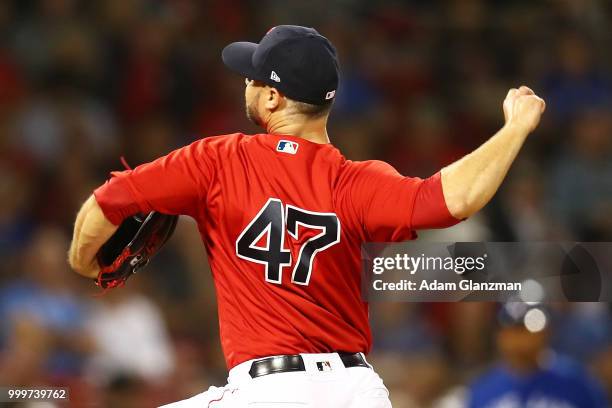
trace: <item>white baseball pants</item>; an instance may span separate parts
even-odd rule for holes
[[[252,360],[241,363],[230,370],[227,385],[223,387],[211,387],[206,391],[191,398],[163,406],[162,408],[363,408],[391,408],[388,392],[381,379],[372,369],[364,367],[345,368],[337,352],[327,354],[301,354],[304,361],[305,371],[276,373],[254,378],[249,375]],[[328,362],[322,372],[317,362]]]

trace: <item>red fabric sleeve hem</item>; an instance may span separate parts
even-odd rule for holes
[[[106,219],[112,223],[113,225],[117,226],[121,224],[123,220],[120,215],[111,211],[107,206],[103,204],[103,200],[99,199],[98,190],[96,189],[93,193],[95,199],[102,211]]]
[[[93,194],[104,215],[112,224],[117,226],[121,224],[124,219],[141,211],[139,206],[132,197],[127,187],[123,184],[121,179],[117,177],[113,171],[111,179],[106,182],[101,186],[94,190]]]
[[[415,200],[411,225],[412,229],[444,228],[452,226],[462,221],[452,216],[448,208],[444,197],[440,171],[434,175],[424,180],[420,187]]]

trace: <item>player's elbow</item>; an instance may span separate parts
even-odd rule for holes
[[[467,200],[463,199],[456,199],[454,200],[448,200],[446,204],[450,214],[455,218],[460,220],[468,218],[474,214],[479,210],[475,206],[470,204]]]
[[[443,186],[444,199],[449,212],[455,219],[465,219],[470,217],[480,209],[475,196],[470,191],[465,189],[451,188],[447,186]]]
[[[447,204],[449,211],[454,218],[461,219],[466,219],[471,217],[477,213],[490,201],[491,197],[483,194],[472,194],[468,193]]]
[[[472,215],[477,211],[474,205],[471,192],[469,188],[466,188],[465,183],[461,183],[457,182],[456,177],[457,171],[451,166],[444,168],[441,172],[441,179],[443,196],[447,209],[452,216],[457,219],[465,219]]]
[[[471,217],[483,208],[493,196],[474,186],[467,186],[463,183],[457,182],[446,175],[443,169],[442,176],[443,196],[449,212],[454,218],[462,220]]]

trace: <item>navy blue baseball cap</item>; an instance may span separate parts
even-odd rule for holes
[[[231,43],[222,50],[222,60],[229,69],[247,78],[259,81],[277,89],[292,100],[318,105],[322,105],[332,100],[335,96],[339,79],[339,65],[336,50],[329,40],[312,28],[290,25],[280,25],[269,30],[259,43],[243,42]]]

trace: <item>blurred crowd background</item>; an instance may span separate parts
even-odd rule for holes
[[[191,219],[181,219],[174,238],[145,271],[124,287],[97,298],[93,283],[75,276],[65,262],[75,212],[95,187],[103,183],[111,170],[121,169],[121,154],[134,166],[201,137],[237,132],[258,133],[244,116],[243,79],[228,72],[219,60],[223,45],[236,40],[257,41],[274,24],[313,25],[337,46],[342,66],[342,79],[329,129],[331,139],[349,159],[386,159],[405,175],[427,177],[485,141],[504,123],[500,104],[509,88],[527,83],[548,102],[543,124],[530,138],[498,195],[483,213],[447,231],[423,232],[421,238],[447,241],[516,240],[612,241],[612,40],[612,3],[608,1],[459,0],[439,2],[419,1],[313,0],[296,2],[264,0],[2,0],[0,10],[0,385],[69,385],[75,406],[138,407],[173,401],[225,383],[226,370],[219,345],[214,291],[200,238]],[[389,387],[395,407],[462,406],[468,385],[498,360],[498,305],[486,303],[425,304],[381,303],[371,307],[375,346],[370,358]],[[608,303],[551,304],[545,349],[573,360],[612,395],[612,320]]]

